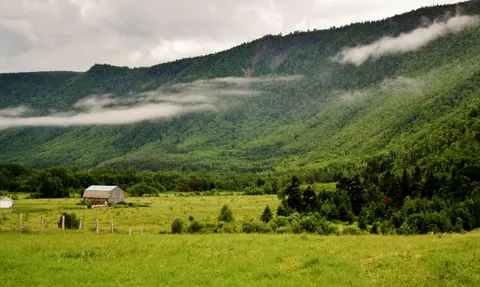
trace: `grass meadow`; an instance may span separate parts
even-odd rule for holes
[[[83,205],[77,205],[81,200],[80,198],[62,199],[21,199],[15,201],[15,208],[11,210],[0,210],[0,231],[13,231],[18,230],[19,222],[19,214],[22,213],[24,230],[35,232],[39,231],[41,216],[45,216],[45,232],[57,232],[59,220],[63,212],[74,212],[79,217],[83,217],[83,224],[86,230],[94,228],[96,219],[99,219],[100,232],[110,232],[110,222],[113,222],[116,232],[127,233],[129,227],[136,231],[142,229],[144,233],[156,233],[164,231],[170,231],[172,221],[178,217],[187,222],[190,215],[198,220],[215,222],[223,205],[227,203],[234,213],[235,219],[241,220],[253,218],[258,219],[267,203],[274,211],[280,202],[275,195],[263,196],[222,195],[218,196],[180,196],[172,194],[159,197],[127,198],[126,202],[139,203],[152,203],[147,207],[96,208],[88,209]]]
[[[137,235],[78,233],[61,234],[40,234],[0,233],[0,278],[1,286],[211,286],[480,286],[480,233],[470,233],[466,235],[388,236],[336,236],[290,235],[218,234],[200,235]]]
[[[0,210],[0,286],[234,286],[480,286],[480,232],[416,236],[387,236],[373,235],[351,236],[326,236],[299,234],[190,234],[174,235],[157,233],[170,230],[172,219],[179,217],[187,221],[190,215],[197,219],[215,221],[223,204],[227,202],[238,220],[257,218],[267,204],[276,209],[279,200],[274,196],[169,196],[150,198],[130,198],[126,201],[136,203],[151,202],[151,207],[90,209],[77,205],[79,199],[43,199],[39,200],[21,199],[16,202],[15,210]],[[80,231],[60,231],[56,224],[63,211],[73,212],[84,217],[85,229]],[[19,212],[24,214],[24,233],[17,232]],[[96,217],[101,221],[101,231],[99,235],[92,231]],[[46,219],[45,233],[39,233],[40,218],[43,214]],[[108,233],[110,220],[115,223],[116,234]],[[136,231],[131,237],[126,234],[130,225]],[[143,236],[138,233],[139,227],[144,229]]]

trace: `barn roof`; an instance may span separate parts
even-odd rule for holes
[[[92,185],[85,190],[87,191],[91,191],[89,190],[96,191],[110,191],[116,188],[117,186],[100,185]]]
[[[93,185],[84,190],[83,197],[84,198],[91,198],[108,199],[109,197],[109,192],[116,188],[117,186],[94,185]]]
[[[8,202],[14,201],[12,199],[8,198],[4,198],[0,200],[1,201],[10,201]]]

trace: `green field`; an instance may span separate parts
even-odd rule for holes
[[[0,237],[0,255],[0,278],[1,286],[65,286],[68,281],[68,286],[480,286],[480,234],[404,237],[400,236],[342,236],[215,234],[205,235],[99,235],[80,233],[35,235],[14,233],[10,234],[2,233]]]
[[[80,199],[17,199],[15,210],[0,210],[0,278],[1,286],[65,286],[66,282],[71,286],[322,286],[480,286],[480,233],[414,236],[326,236],[299,234],[189,234],[175,235],[158,233],[170,230],[171,221],[178,216],[187,222],[190,215],[201,221],[215,221],[223,204],[227,203],[232,209],[236,220],[240,221],[258,217],[267,203],[274,209],[278,203],[276,196],[169,196],[148,198],[130,198],[126,201],[137,203],[150,202],[150,207],[88,209],[77,204]],[[56,224],[63,211],[73,212],[84,218],[85,229],[81,231],[61,231]],[[24,234],[17,233],[19,212],[24,214]],[[45,216],[46,229],[44,234],[38,233],[41,214]],[[101,221],[100,236],[92,230],[96,217]],[[116,234],[109,233],[109,221],[115,222]],[[131,225],[135,231],[131,237],[126,234]],[[138,233],[139,227],[145,229],[143,236]]]
[[[157,233],[163,231],[170,231],[170,227],[173,220],[178,217],[187,222],[189,215],[200,221],[216,221],[223,204],[228,204],[237,220],[258,219],[267,204],[272,208],[276,208],[279,202],[276,196],[240,196],[236,195],[230,196],[174,196],[170,194],[162,197],[127,198],[126,202],[139,203],[151,203],[150,207],[100,208],[87,209],[84,205],[77,205],[81,200],[80,198],[64,199],[23,199],[15,201],[15,210],[0,210],[0,230],[7,231],[18,230],[19,220],[19,214],[23,212],[24,224],[24,229],[33,232],[40,231],[40,217],[45,215],[45,232],[58,232],[57,224],[63,212],[74,212],[78,217],[82,216],[84,225],[87,230],[95,227],[95,220],[99,218],[100,232],[108,232],[110,228],[110,222],[113,222],[116,231],[120,233],[127,233],[129,227],[136,231],[141,228],[147,233]]]

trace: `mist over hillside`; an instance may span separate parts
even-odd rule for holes
[[[370,158],[379,156],[389,158],[401,169],[417,165],[440,170],[443,166],[460,162],[478,163],[480,151],[480,28],[480,1],[470,1],[465,3],[424,8],[376,22],[358,23],[338,28],[285,35],[270,35],[216,54],[179,60],[150,67],[133,69],[102,64],[95,65],[85,72],[51,72],[0,74],[0,163],[20,163],[31,167],[74,166],[82,168],[105,167],[225,173],[282,172],[294,170],[362,166]]]

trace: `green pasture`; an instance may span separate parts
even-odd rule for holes
[[[274,210],[280,204],[276,196],[241,196],[237,195],[229,196],[181,196],[169,194],[161,197],[126,198],[126,202],[141,204],[147,203],[148,207],[128,207],[88,208],[83,205],[76,205],[81,202],[81,198],[63,199],[21,199],[15,201],[15,208],[0,210],[0,231],[18,231],[20,213],[23,213],[23,221],[24,231],[36,232],[40,230],[41,215],[45,217],[45,232],[55,232],[59,229],[57,225],[63,212],[74,213],[79,217],[83,217],[83,224],[86,231],[95,228],[95,220],[99,218],[100,232],[106,232],[110,231],[110,222],[112,222],[117,233],[127,233],[130,226],[135,232],[142,228],[145,233],[157,233],[163,231],[169,231],[172,221],[178,217],[187,222],[190,215],[198,220],[215,222],[223,205],[227,204],[233,211],[236,220],[258,219],[267,204]]]
[[[197,235],[138,235],[79,233],[64,233],[36,234],[0,233],[0,278],[1,286],[219,286],[480,286],[480,234],[475,232],[464,235],[391,236],[336,236],[290,235],[219,234]]]

